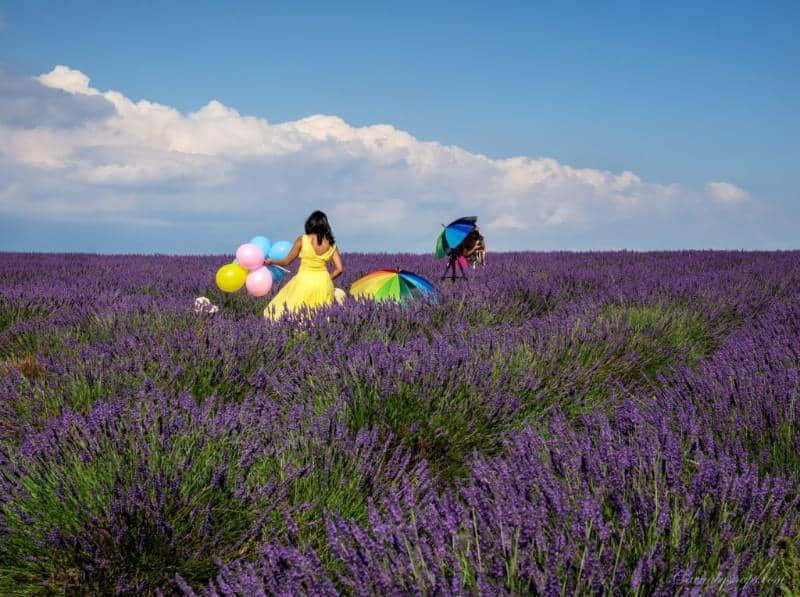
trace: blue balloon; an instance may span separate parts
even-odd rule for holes
[[[274,284],[275,283],[278,283],[283,279],[286,274],[285,270],[279,267],[275,266],[268,266],[268,268],[272,274]]]
[[[272,244],[268,238],[262,235],[258,235],[253,237],[249,242],[257,246],[261,249],[265,256],[269,254]]]
[[[288,255],[292,248],[293,244],[288,241],[279,241],[273,244],[269,252],[269,258],[275,260],[279,260],[283,259]]]

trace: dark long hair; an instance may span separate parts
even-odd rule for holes
[[[322,244],[323,238],[327,239],[332,246],[335,242],[326,214],[318,210],[312,213],[305,222],[305,233],[308,235],[315,234],[317,237],[318,244]]]

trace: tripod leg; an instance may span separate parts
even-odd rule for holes
[[[450,264],[449,262],[446,266],[444,271],[441,277],[441,280],[445,280],[447,276],[448,271],[450,268]]]

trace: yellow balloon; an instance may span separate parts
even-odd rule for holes
[[[231,263],[223,266],[216,272],[216,282],[218,287],[225,292],[234,292],[240,289],[245,283],[248,271],[238,264]]]

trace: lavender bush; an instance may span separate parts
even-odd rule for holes
[[[470,281],[442,284],[443,301],[402,305],[353,302],[271,325],[261,319],[264,302],[243,294],[223,296],[212,283],[221,257],[0,254],[0,593],[122,593],[210,595],[312,594],[673,594],[677,593],[800,593],[800,253],[735,252],[495,254],[489,267],[470,271]],[[438,280],[442,264],[424,256],[348,254],[342,287],[377,267],[399,266]],[[196,313],[192,306],[199,295],[219,306],[218,313]]]

